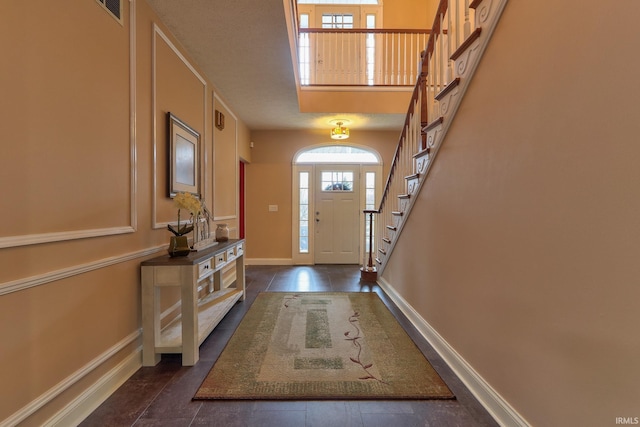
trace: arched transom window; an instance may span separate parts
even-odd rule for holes
[[[350,146],[332,145],[312,148],[301,152],[294,158],[294,163],[344,163],[367,164],[377,164],[381,162],[376,153],[365,149]]]

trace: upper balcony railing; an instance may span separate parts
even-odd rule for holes
[[[428,42],[430,30],[388,29],[323,29],[301,28],[298,32],[298,51],[300,82],[302,86],[321,85],[381,86],[414,86],[421,71],[421,54]]]

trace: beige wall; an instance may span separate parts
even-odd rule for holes
[[[433,16],[440,0],[384,0],[382,10],[382,16],[383,28],[400,29],[430,29],[433,23]],[[377,10],[376,6],[365,5],[361,6],[353,5],[335,5],[331,6],[327,5],[316,6],[310,5],[299,5],[298,10],[311,15],[311,27],[315,27],[315,6],[323,10],[317,12],[318,14],[327,9],[352,11],[354,10],[366,13]],[[360,22],[361,27],[365,28],[365,22]]]
[[[165,223],[177,220],[176,211],[167,195],[167,148],[166,113],[171,111],[201,134],[202,193],[209,207],[215,210],[213,188],[223,204],[235,203],[237,174],[225,177],[225,185],[215,185],[213,133],[214,87],[185,54],[143,0],[123,1],[123,25],[115,21],[96,1],[68,0],[62,8],[44,0],[7,3],[0,14],[0,48],[5,66],[0,67],[0,120],[3,130],[0,175],[4,193],[0,213],[0,374],[3,392],[0,401],[0,421],[25,413],[25,407],[71,378],[78,382],[55,397],[45,397],[44,406],[22,424],[39,426],[123,360],[138,367],[141,323],[139,269],[140,261],[164,252],[170,236]],[[239,151],[248,160],[249,131],[241,121],[237,121]],[[135,58],[130,62],[130,9],[135,8]],[[224,152],[236,152],[234,138],[221,140]],[[130,91],[130,72],[135,69],[135,98]],[[130,105],[135,105],[135,129],[130,129]],[[224,220],[236,229],[237,217]],[[105,362],[95,362],[107,354]]]
[[[339,105],[341,113],[348,113],[399,114],[404,118],[413,93],[414,86],[409,86],[405,87],[398,87],[396,90],[383,92],[379,91],[345,90],[324,90],[320,91],[314,90],[299,90],[299,107],[301,112],[308,113],[330,113]]]
[[[214,189],[213,212],[214,218],[224,221],[231,219],[237,219],[238,215],[237,208],[237,197],[236,178],[238,175],[238,157],[236,143],[238,132],[237,119],[224,103],[216,97],[214,100],[214,109],[220,112],[224,117],[224,128],[214,127],[213,162],[214,166],[213,170],[215,187]]]
[[[251,133],[254,146],[251,150],[252,162],[246,167],[246,217],[247,246],[246,255],[248,259],[270,259],[280,262],[290,262],[292,255],[291,244],[292,236],[292,164],[295,154],[303,148],[334,143],[329,137],[329,126],[326,131],[258,131]],[[387,131],[374,132],[353,130],[347,144],[372,148],[380,154],[384,163],[383,177],[386,175],[399,138],[399,132]],[[268,212],[268,205],[278,205],[278,212]]]
[[[439,0],[384,0],[383,5],[383,20],[385,28],[408,29],[431,29],[433,22],[433,17]]]
[[[243,161],[249,163],[251,162],[251,150],[250,146],[251,138],[251,132],[247,126],[243,122],[239,122],[238,133],[238,157]]]
[[[640,39],[637,23],[640,4],[628,1],[614,9],[600,1],[569,0],[551,3],[513,1],[509,2],[392,256],[384,276],[437,332],[504,398],[533,426],[614,426],[616,417],[640,417],[639,311],[640,243],[640,153],[639,136],[640,60],[628,50],[630,41]]]

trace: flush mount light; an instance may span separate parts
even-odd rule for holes
[[[350,133],[349,128],[343,125],[350,123],[349,121],[344,119],[337,119],[330,122],[334,126],[331,130],[331,138],[337,140],[341,140],[349,138]]]

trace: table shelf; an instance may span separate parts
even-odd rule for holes
[[[198,345],[200,345],[220,322],[228,312],[242,296],[242,291],[232,288],[227,288],[219,291],[215,291],[201,299],[198,304]],[[166,353],[182,353],[182,319],[180,315],[162,329],[159,341],[155,347],[155,352]]]
[[[162,353],[182,353],[182,366],[192,366],[198,361],[200,345],[238,301],[245,300],[244,240],[230,240],[211,247],[196,251],[184,257],[171,257],[165,255],[141,262],[142,288],[143,344],[143,366],[153,366],[160,362]],[[165,326],[161,328],[160,291],[168,287],[180,287],[180,313]],[[222,268],[235,263],[236,281],[226,288],[222,284]],[[206,284],[207,293],[200,298],[201,283]]]

